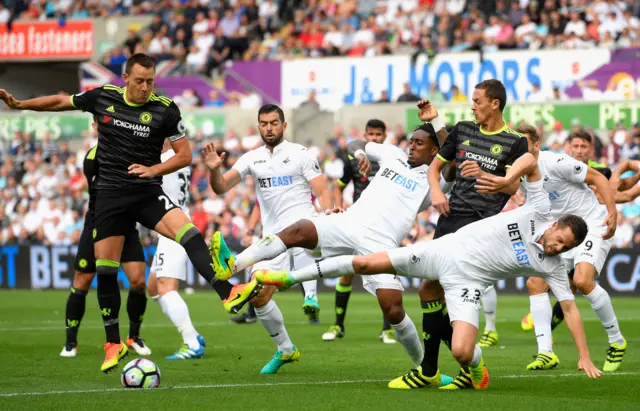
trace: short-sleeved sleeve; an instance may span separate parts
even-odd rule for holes
[[[563,156],[556,161],[549,169],[549,174],[564,180],[577,183],[584,183],[588,169],[587,165],[574,159],[574,158],[567,156]]]
[[[570,300],[574,300],[575,298],[571,290],[568,277],[566,268],[564,264],[560,263],[555,268],[551,273],[549,273],[546,279],[549,285],[551,290],[556,297],[558,301]]]
[[[102,92],[102,86],[88,91],[72,95],[70,98],[70,101],[73,107],[86,112],[95,113],[95,106],[98,99]]]
[[[405,153],[399,148],[393,145],[389,144],[381,144],[372,142],[368,142],[365,146],[365,153],[370,159],[379,163],[385,161],[394,160],[397,158],[406,158]]]
[[[323,175],[318,161],[313,151],[307,150],[302,151],[301,162],[302,172],[306,180],[310,181],[317,177]]]
[[[551,208],[551,204],[548,193],[544,190],[542,178],[541,180],[531,183],[525,181],[521,183],[521,188],[522,186],[526,193],[526,201],[525,206],[533,209],[537,213],[546,218],[550,216],[549,213]]]
[[[174,102],[171,102],[164,116],[163,121],[163,125],[162,129],[166,137],[172,142],[177,141],[187,136],[185,135],[186,128],[183,122],[182,122],[180,110]]]
[[[444,143],[440,148],[437,157],[444,162],[447,163],[455,159],[456,158],[457,136],[457,125],[455,125],[450,131]]]
[[[235,163],[232,167],[232,169],[238,171],[241,177],[241,179],[245,179],[250,173],[250,164],[251,162],[250,157],[252,152],[251,151],[242,155]]]
[[[345,186],[349,184],[352,180],[354,175],[354,173],[353,169],[351,165],[351,161],[348,161],[344,163],[343,169],[343,173],[342,177],[337,180],[340,185],[344,187]]]
[[[526,138],[525,137],[521,137],[517,144],[513,154],[507,159],[506,163],[506,167],[512,166],[518,158],[527,153],[528,151],[528,143]]]

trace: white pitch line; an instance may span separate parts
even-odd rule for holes
[[[357,384],[379,383],[388,382],[388,379],[381,380],[349,380],[327,381],[291,382],[260,383],[228,384],[219,384],[199,385],[177,386],[161,387],[156,390],[185,390],[204,389],[227,388],[246,388],[265,387],[315,385]],[[62,390],[56,391],[34,392],[0,393],[0,397],[16,397],[73,394],[99,393],[120,392],[139,392],[139,390],[120,388],[111,388],[107,389],[79,390]],[[519,379],[538,378],[553,377],[574,378],[578,377],[583,378],[588,378],[582,373],[542,374],[533,373],[531,374],[507,375],[491,376],[491,379]],[[619,376],[640,375],[640,372],[620,372],[618,373],[606,374],[605,378],[615,376]]]
[[[64,328],[64,323],[60,320],[52,321],[51,319],[50,323],[61,323],[61,326],[4,327],[0,327],[0,332],[41,331],[46,331],[59,330]],[[197,323],[193,325],[196,327],[217,327],[234,325],[229,321],[219,321],[213,322]],[[159,323],[143,323],[145,328],[174,328],[173,324]],[[350,321],[350,324],[359,325],[380,324],[379,320]],[[82,329],[103,329],[103,325],[90,323],[81,326]],[[291,321],[287,322],[287,326],[309,325],[308,321]],[[640,318],[622,317],[618,317],[618,321],[629,322],[639,322]],[[519,320],[498,319],[496,323],[519,323]],[[599,318],[594,317],[583,318],[583,322],[600,322]]]

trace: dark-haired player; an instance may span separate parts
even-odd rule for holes
[[[209,143],[205,148],[205,162],[210,171],[210,182],[214,192],[221,195],[250,175],[254,178],[260,211],[261,223],[265,235],[277,232],[301,219],[312,217],[315,213],[312,197],[312,193],[316,195],[321,207],[325,212],[332,209],[333,202],[315,154],[299,144],[289,142],[283,137],[287,127],[283,110],[276,105],[266,104],[258,110],[258,127],[264,145],[241,156],[231,169],[223,175],[220,170],[224,155],[218,156],[214,143]],[[277,348],[273,357],[261,370],[261,374],[275,374],[284,364],[299,360],[300,353],[291,340],[285,327],[283,315],[273,299],[274,287],[265,287],[251,302],[258,318],[273,340]],[[314,263],[314,258],[301,248],[284,250],[270,259],[254,265],[255,261],[243,266],[242,270],[252,265],[252,271],[269,268],[277,269],[300,268]],[[233,257],[218,231],[211,240],[218,278],[228,279],[233,273]],[[320,309],[316,297],[317,280],[303,285],[306,294],[302,310],[311,317],[316,317]]]
[[[0,97],[12,109],[43,111],[80,110],[90,112],[98,118],[98,146],[96,158],[100,168],[100,177],[96,184],[97,190],[93,236],[98,278],[98,299],[106,330],[105,359],[100,369],[104,372],[112,370],[127,353],[127,346],[121,341],[118,320],[121,302],[117,279],[125,237],[138,222],[181,244],[198,272],[213,286],[229,312],[236,312],[250,296],[260,288],[254,283],[234,289],[230,283],[217,280],[211,264],[211,256],[202,235],[180,208],[171,201],[161,188],[162,177],[191,164],[192,154],[178,107],[169,98],[154,95],[155,62],[149,55],[138,53],[128,58],[123,75],[126,87],[108,85],[68,97],[57,95],[19,101],[6,91],[0,89]],[[165,138],[169,138],[176,155],[162,164],[160,157]]]
[[[438,152],[438,141],[432,126],[425,124],[415,130],[411,137],[409,155],[396,146],[358,140],[350,142],[347,148],[350,155],[358,159],[358,169],[366,176],[371,166],[370,160],[379,162],[379,170],[357,202],[344,212],[303,219],[263,238],[238,255],[229,265],[237,272],[257,262],[271,259],[291,248],[300,247],[310,250],[324,258],[345,254],[356,255],[368,254],[399,246],[412,227],[417,214],[431,206],[431,196],[427,179],[428,167]],[[416,328],[404,309],[402,299],[403,285],[393,273],[362,277],[364,289],[376,296],[384,316],[389,320],[398,340],[408,354],[413,364],[418,365],[423,357],[422,345]],[[448,377],[443,380],[447,383],[452,380]],[[318,262],[309,268],[316,269]]]
[[[96,160],[96,145],[86,154],[83,163],[83,171],[88,184],[89,200],[82,233],[79,242],[75,262],[75,273],[70,294],[67,300],[65,316],[66,336],[66,341],[60,356],[65,357],[76,357],[78,344],[77,336],[81,322],[85,312],[86,297],[96,272],[96,262],[94,254],[94,242],[92,236],[95,215],[96,185],[99,170]],[[127,345],[133,348],[140,355],[150,355],[151,351],[139,334],[142,321],[146,308],[145,278],[146,266],[144,254],[137,229],[133,228],[125,238],[121,260],[123,270],[127,276],[130,283],[127,305],[127,310],[130,321],[130,329]],[[97,123],[94,118],[93,128],[97,129]]]
[[[432,190],[433,205],[441,214],[437,224],[434,239],[450,234],[471,223],[500,213],[512,195],[516,193],[519,186],[518,180],[498,194],[483,195],[475,189],[476,179],[484,175],[505,176],[507,169],[521,156],[527,153],[527,141],[524,136],[510,129],[504,121],[502,113],[506,105],[506,90],[499,80],[485,80],[475,86],[471,108],[476,121],[459,121],[448,134],[443,121],[438,115],[435,107],[430,103],[425,104],[422,120],[431,122],[443,145],[429,170],[429,183]],[[423,313],[423,334],[429,337],[424,340],[425,355],[421,365],[421,372],[424,377],[432,377],[438,369],[438,356],[441,339],[451,348],[452,329],[447,310],[442,303],[443,291],[438,281],[424,280],[421,285],[419,291]],[[483,297],[483,304],[488,312],[485,330],[479,342],[481,348],[497,343],[498,336],[495,330],[495,308],[497,303],[495,294],[490,286],[488,294]],[[440,170],[449,162],[455,160],[457,164],[456,181],[449,200],[439,186]],[[462,367],[457,378],[447,389],[473,388],[473,384],[467,368]]]
[[[541,141],[535,128],[531,126],[521,126],[518,130],[525,134],[529,142],[529,151],[536,159],[544,180],[544,188],[548,192],[551,205],[551,214],[556,218],[570,213],[583,217],[589,226],[589,233],[584,241],[575,249],[562,255],[567,268],[573,271],[572,280],[575,286],[587,300],[601,322],[609,338],[609,346],[603,369],[606,372],[616,371],[620,366],[627,348],[627,342],[621,332],[609,295],[596,281],[603,267],[612,244],[612,238],[616,230],[617,214],[613,192],[605,175],[587,164],[592,140],[588,133],[582,131],[572,134],[570,138],[573,157],[540,150]],[[529,291],[531,315],[538,345],[538,353],[534,361],[527,365],[527,370],[542,370],[554,368],[560,363],[558,357],[553,351],[551,334],[554,322],[556,326],[564,316],[558,303],[552,311],[549,299],[548,285],[543,278],[532,277],[527,280],[527,287]],[[605,205],[601,205],[596,196],[589,186],[593,186],[601,197]]]
[[[371,163],[371,169],[367,175],[362,174],[358,168],[358,159],[349,154],[348,161],[344,164],[342,177],[338,179],[334,194],[334,200],[336,207],[343,208],[343,192],[346,186],[353,181],[353,195],[352,204],[358,201],[362,193],[368,186],[371,180],[379,170],[379,164],[375,161]],[[344,320],[345,320],[348,302],[351,295],[353,276],[345,276],[340,278],[336,284],[335,306],[336,320],[335,324],[328,329],[322,336],[323,341],[333,341],[337,338],[343,338],[345,334]],[[376,119],[371,119],[366,123],[365,132],[365,141],[379,144],[383,143],[386,137],[386,126],[383,121]],[[385,343],[392,344],[397,342],[393,330],[390,325],[389,321],[384,317],[380,340]]]

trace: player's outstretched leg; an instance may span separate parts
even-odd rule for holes
[[[603,366],[603,371],[608,372],[617,371],[622,364],[623,358],[627,348],[627,342],[622,334],[608,293],[599,285],[595,282],[596,274],[595,267],[587,262],[581,262],[576,265],[573,280],[576,287],[585,297],[596,314],[599,318],[608,335],[609,344],[606,360]]]
[[[496,328],[497,295],[497,293],[494,286],[491,286],[483,293],[482,298],[483,307],[485,315],[485,329],[478,344],[481,348],[485,348],[496,345],[498,342],[498,334]]]
[[[353,277],[351,276],[344,276],[339,278],[338,282],[336,283],[335,304],[336,319],[334,324],[321,336],[324,341],[333,341],[339,338],[343,338],[345,334],[344,329],[344,323],[349,299],[351,294]]]
[[[64,347],[60,354],[61,357],[75,357],[77,353],[78,342],[77,337],[80,325],[85,312],[86,302],[86,297],[92,281],[94,277],[94,273],[83,273],[76,271],[73,280],[73,285],[67,300],[65,314],[66,340]]]
[[[121,300],[120,291],[117,279],[120,263],[113,261],[99,258],[96,262],[96,270],[98,277],[98,301],[106,333],[105,354],[105,359],[101,367],[101,371],[107,373],[116,367],[121,359],[125,357],[128,353],[128,347],[120,340],[119,323],[119,313],[121,305]]]
[[[273,340],[277,348],[275,353],[270,361],[261,370],[260,374],[275,374],[285,364],[294,362],[299,360],[300,356],[300,352],[293,344],[284,325],[284,318],[279,308],[271,297],[275,291],[275,287],[264,287],[258,296],[253,299],[251,303],[255,306],[257,316],[260,321]]]
[[[183,247],[188,257],[198,273],[210,283],[221,299],[226,310],[230,313],[236,313],[254,296],[259,292],[260,286],[254,282],[234,286],[227,281],[223,281],[218,278],[214,269],[216,257],[210,250],[200,232],[188,219],[186,215],[179,208],[174,208],[165,214],[162,220],[155,226],[155,230],[167,238],[172,238]],[[177,231],[174,227],[180,227]]]

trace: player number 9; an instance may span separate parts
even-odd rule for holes
[[[586,250],[589,251],[592,249],[593,244],[591,240],[588,240],[585,244]]]

